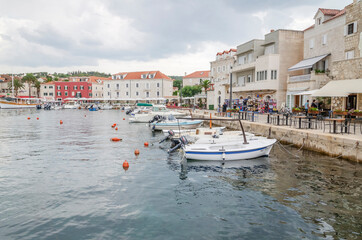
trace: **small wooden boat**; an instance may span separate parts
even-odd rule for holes
[[[38,104],[39,106],[40,100],[41,99],[33,98],[16,98],[9,97],[5,98],[2,98],[0,101],[0,108],[3,109],[12,109],[31,108],[36,108]]]

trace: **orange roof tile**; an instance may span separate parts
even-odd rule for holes
[[[341,16],[345,14],[346,12],[345,8],[338,13],[329,19],[325,20],[323,23],[327,22]]]
[[[319,8],[320,11],[325,15],[333,16],[339,13],[341,10],[335,9],[329,9]]]
[[[197,71],[183,77],[184,78],[208,78],[210,74],[210,71],[208,70],[204,71]]]
[[[173,80],[166,75],[159,71],[143,71],[141,72],[122,72],[112,75],[124,75],[126,74],[125,78],[122,80],[138,79],[142,79],[141,76],[145,74],[149,75],[150,74],[154,74],[156,75],[152,78],[150,78],[148,77],[144,79],[162,79]]]

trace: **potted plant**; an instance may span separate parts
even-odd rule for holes
[[[308,109],[308,113],[311,114],[319,114],[320,113],[318,109],[319,108],[316,108],[312,107]]]
[[[304,111],[302,109],[298,107],[294,107],[293,109],[292,107],[292,112],[294,113],[298,113]]]
[[[341,109],[338,109],[334,110],[333,114],[336,115],[343,115],[345,116],[349,113],[346,111],[342,111]]]
[[[350,114],[353,116],[362,116],[362,111],[360,110],[355,110]]]

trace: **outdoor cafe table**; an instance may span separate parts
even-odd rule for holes
[[[327,118],[323,120],[326,121],[333,121],[333,133],[336,133],[336,128],[337,122],[343,122],[347,119],[341,118]],[[344,129],[347,131],[347,128]]]
[[[294,118],[300,119],[299,120],[299,129],[301,129],[301,123],[302,119],[307,119],[309,120],[308,127],[309,128],[311,128],[311,124],[312,122],[310,121],[316,117],[306,116],[295,116]]]
[[[276,116],[277,121],[277,125],[280,125],[280,120],[283,119],[284,115],[282,114],[268,114],[267,121],[267,123],[270,123],[270,116]],[[286,118],[285,119],[286,123],[285,121],[285,125],[288,125],[288,121],[289,117],[288,115],[285,115]]]

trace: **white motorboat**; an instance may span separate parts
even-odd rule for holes
[[[78,102],[74,101],[67,101],[63,106],[64,109],[77,109],[81,106],[80,105]]]
[[[179,120],[175,119],[172,115],[167,118],[169,119],[159,122],[153,122],[149,125],[151,125],[152,129],[157,130],[168,130],[187,129],[195,129],[199,127],[200,127],[203,122],[203,120]]]
[[[193,160],[210,160],[208,161],[238,160],[251,159],[264,156],[268,156],[271,150],[273,145],[276,141],[275,139],[268,139],[264,137],[248,137],[246,145],[239,136],[239,141],[237,141],[237,138],[228,140],[226,138],[222,141],[207,139],[199,139],[202,141],[197,141],[193,144],[187,144],[182,147],[184,151],[186,159]]]
[[[187,114],[178,112],[174,111],[171,111],[168,109],[163,105],[154,105],[151,110],[147,113],[141,113],[131,114],[132,116],[129,120],[130,123],[149,123],[156,115],[165,116],[171,115],[176,116],[183,116]]]
[[[36,108],[40,103],[40,99],[34,98],[14,98],[9,97],[5,98],[2,98],[0,101],[0,108],[3,109],[11,109],[30,108]]]
[[[113,106],[109,103],[108,103],[101,105],[99,108],[102,110],[109,110],[113,109]]]

